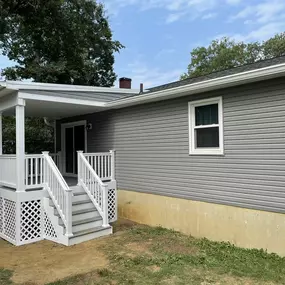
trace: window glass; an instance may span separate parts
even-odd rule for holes
[[[200,148],[219,147],[219,127],[211,127],[209,128],[205,128],[197,129],[195,130],[196,142],[196,148]]]
[[[205,125],[218,124],[218,104],[210,104],[212,105],[208,105],[195,107],[195,125],[198,126]]]

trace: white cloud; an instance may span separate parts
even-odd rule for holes
[[[248,21],[253,21],[259,23],[267,23],[271,21],[278,21],[278,18],[283,15],[285,7],[285,1],[283,0],[263,0],[265,1],[260,1],[259,4],[255,5],[248,5],[246,6],[240,11],[235,15],[230,17],[231,22],[235,20],[244,19],[246,23]]]
[[[166,23],[169,23],[167,24],[175,22],[181,19],[185,14],[184,12],[179,12],[181,13],[173,13],[168,15],[166,19]]]
[[[267,39],[271,37],[277,33],[279,33],[285,30],[285,22],[272,22],[274,23],[270,23],[263,25],[256,29],[244,35],[240,34],[233,35],[232,38],[236,39],[238,41],[243,41],[247,42],[252,41],[262,41]]]
[[[214,18],[217,16],[217,13],[209,13],[202,16],[203,21],[204,20],[206,20]]]
[[[241,3],[243,1],[241,0],[226,0],[226,3],[232,5],[236,5]]]
[[[261,0],[254,6],[252,1],[247,1],[248,5],[243,7],[238,13],[230,17],[230,22],[242,20],[244,25],[247,26],[247,30],[251,29],[250,31],[242,34],[241,33],[232,35],[228,35],[230,36],[238,41],[243,41],[247,42],[252,41],[260,41],[265,40],[273,36],[277,33],[283,32],[285,29],[285,16],[284,12],[285,8],[285,0]]]
[[[138,90],[140,83],[143,83],[145,89],[170,82],[178,80],[180,76],[184,70],[180,69],[174,69],[168,70],[164,68],[161,68],[150,66],[141,60],[136,60],[128,64],[124,70],[121,70],[120,73],[128,74],[129,77],[132,78],[132,87]],[[119,74],[119,78],[122,75],[124,74]],[[118,85],[118,83],[115,84]]]
[[[144,11],[152,9],[158,9],[166,11],[167,14],[165,18],[165,23],[172,23],[184,18],[193,20],[193,19],[205,17],[205,12],[208,11],[208,15],[214,15],[215,13],[214,9],[215,9],[224,5],[229,5],[238,4],[241,0],[105,0],[104,3],[108,13],[113,15],[117,15],[120,11],[122,9],[128,6],[137,6],[139,10]]]

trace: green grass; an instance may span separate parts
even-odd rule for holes
[[[2,285],[6,285],[13,284],[12,281],[10,281],[11,276],[12,278],[13,273],[12,271],[3,269],[4,268],[0,268],[0,284]]]
[[[48,284],[49,285],[58,285],[127,284],[140,284],[144,285],[159,284],[191,284],[195,285],[226,284],[230,285],[243,284],[285,284],[285,259],[273,254],[269,254],[262,250],[251,250],[238,248],[228,243],[224,243],[212,242],[206,239],[197,239],[169,230],[158,227],[154,228],[143,226],[135,226],[134,228],[126,230],[122,234],[113,236],[110,243],[106,244],[102,249],[110,261],[108,268],[95,271],[87,274],[76,276]],[[0,270],[0,284],[13,284],[9,281],[12,274],[10,271]]]

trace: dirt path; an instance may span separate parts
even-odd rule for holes
[[[44,284],[73,275],[85,273],[89,272],[93,270],[106,267],[108,264],[108,260],[104,254],[100,251],[100,247],[109,241],[109,237],[104,239],[96,240],[69,247],[62,246],[48,241],[44,241],[20,247],[15,247],[2,240],[0,242],[1,251],[0,266],[14,271],[12,281],[16,283],[25,283],[32,282],[40,285]]]

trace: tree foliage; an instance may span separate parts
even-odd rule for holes
[[[103,6],[94,0],[0,0],[0,52],[11,60],[15,62],[15,66],[4,69],[3,74],[7,79],[14,80],[31,79],[37,82],[99,86],[112,86],[116,78],[113,68],[114,60],[114,52],[118,52],[123,47],[120,42],[113,40],[107,17],[105,17]],[[38,153],[44,150],[53,151],[53,129],[45,125],[42,118],[26,118],[25,132],[26,140],[26,153]],[[15,153],[15,117],[3,117],[3,153]]]
[[[226,37],[221,39],[212,41],[208,47],[198,47],[192,50],[191,55],[191,61],[188,67],[188,71],[180,77],[184,79],[191,77],[195,77],[239,66],[256,62],[256,61],[285,55],[285,33],[281,33],[266,41],[249,43],[239,42]]]
[[[14,67],[4,69],[4,75],[9,79],[32,79],[37,82],[102,86],[112,86],[116,78],[113,68],[114,60],[114,52],[118,52],[123,46],[117,41],[112,40],[112,33],[102,5],[93,0],[0,0],[0,49],[4,55],[17,63]]]
[[[54,137],[53,128],[46,126],[42,118],[29,118],[29,117],[25,119],[25,151],[30,154],[35,153],[40,153],[43,151],[47,151],[54,152]],[[16,132],[15,117],[11,116],[4,116],[3,119],[3,127],[2,131],[3,137],[3,153],[8,154],[14,154],[16,150]]]

